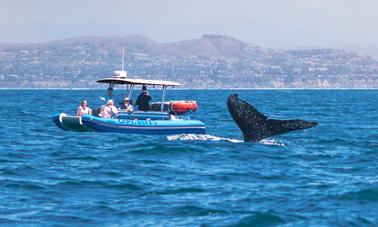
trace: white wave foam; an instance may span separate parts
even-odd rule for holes
[[[282,147],[286,145],[283,142],[274,140],[275,139],[264,139],[260,141],[259,142],[259,143],[265,145],[278,146],[282,146]]]
[[[234,143],[241,143],[245,142],[243,140],[228,138],[222,137],[206,134],[180,134],[176,135],[166,136],[169,141],[181,140],[182,141],[191,141],[189,140],[196,141],[194,140],[203,141],[226,141]],[[284,142],[273,140],[275,139],[265,139],[258,142],[260,144],[272,146],[285,146]]]
[[[241,140],[235,139],[220,137],[212,135],[204,134],[178,134],[180,135],[175,135],[167,136],[167,139],[170,141],[179,140],[186,141],[191,140],[210,141],[226,141],[234,143],[241,143],[245,141]]]

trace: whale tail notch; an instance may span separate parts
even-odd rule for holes
[[[244,141],[249,141],[256,142],[261,140],[267,137],[285,133],[297,130],[305,129],[309,128],[314,127],[319,123],[315,122],[310,122],[296,119],[292,120],[282,120],[270,119],[260,112],[250,104],[243,100],[239,99],[237,94],[233,94],[228,97],[227,102],[228,109],[231,115],[235,122],[241,130],[244,137]]]

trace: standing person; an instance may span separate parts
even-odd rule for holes
[[[116,103],[115,99],[114,98],[114,91],[113,87],[108,87],[107,92],[108,100],[113,100],[114,104]]]
[[[113,89],[114,88],[110,87],[107,89],[107,93],[108,99],[112,99],[113,97]]]
[[[149,101],[152,99],[147,90],[146,86],[144,86],[143,85],[142,90],[141,94],[138,97],[136,101],[135,106],[138,106],[138,110],[145,111],[149,111],[150,109],[149,105]]]
[[[113,98],[113,87],[108,87],[107,91],[106,92],[107,98],[101,96],[99,97],[101,101],[111,100],[115,100]]]
[[[86,100],[83,100],[80,106],[78,106],[77,111],[77,112],[76,116],[80,117],[86,114],[90,114],[91,110],[88,106],[88,104]]]

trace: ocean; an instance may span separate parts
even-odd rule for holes
[[[55,126],[51,119],[54,114],[62,112],[73,114],[83,98],[87,99],[90,107],[98,107],[102,101],[98,98],[106,93],[101,90],[0,90],[0,225],[55,226],[248,226],[284,225],[289,226],[357,226],[378,225],[378,90],[174,90],[168,92],[168,99],[177,100],[184,99],[197,100],[199,109],[193,118],[202,120],[208,127],[205,135],[184,135],[152,136],[89,132],[85,133],[64,131]],[[302,119],[320,122],[317,127],[268,138],[258,143],[244,143],[240,131],[227,111],[226,98],[233,93],[252,104],[267,116],[278,119]],[[160,90],[151,90],[153,100],[158,101],[160,97]],[[121,90],[115,90],[116,100],[123,95]]]

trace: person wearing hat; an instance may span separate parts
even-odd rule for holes
[[[145,111],[149,111],[150,109],[149,105],[149,101],[152,99],[147,90],[147,87],[145,86],[142,87],[142,91],[141,93],[138,97],[136,101],[135,105],[138,106],[138,110]]]
[[[114,115],[118,114],[118,110],[117,109],[114,105],[114,101],[112,99],[108,100],[108,101],[106,105],[102,105],[101,108],[101,112],[99,114],[100,117],[106,118],[110,118]]]
[[[125,110],[127,112],[133,112],[133,107],[130,102],[130,98],[129,97],[125,97],[125,98],[122,103],[120,107],[121,110]]]

